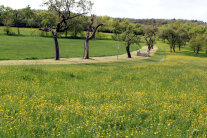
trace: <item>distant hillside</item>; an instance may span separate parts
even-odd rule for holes
[[[133,23],[138,23],[144,25],[154,25],[161,26],[167,24],[175,23],[176,21],[180,21],[184,23],[188,22],[191,23],[197,23],[201,25],[205,25],[206,23],[202,21],[195,20],[191,20],[175,19],[127,19],[129,20]],[[123,18],[117,18],[120,19],[122,21],[126,19]]]

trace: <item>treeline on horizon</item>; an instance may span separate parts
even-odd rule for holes
[[[26,8],[15,10],[10,7],[6,7],[2,5],[0,7],[0,26],[5,26],[23,28],[39,28],[43,26],[51,26],[55,25],[57,20],[58,20],[57,17],[53,11],[45,10],[37,10],[33,9],[28,5]],[[205,22],[196,20],[186,20],[178,19],[180,20],[172,19],[140,19],[120,18],[114,18],[107,16],[97,16],[96,19],[96,24],[101,23],[105,25],[99,29],[99,32],[110,33],[114,33],[114,29],[113,28],[114,24],[118,21],[121,23],[126,21],[132,23],[132,24],[149,25],[158,26],[156,27],[162,26],[168,24],[172,24],[176,22],[177,21],[179,21],[183,23],[195,23],[199,25],[207,25]],[[84,31],[87,29],[88,21],[90,20],[90,16],[80,16],[71,22],[70,25],[71,26],[68,31],[70,31],[74,32],[73,36],[75,36],[82,31]]]

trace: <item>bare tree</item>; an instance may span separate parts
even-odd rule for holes
[[[54,26],[47,26],[43,28],[39,29],[47,32],[51,31],[52,33],[55,45],[56,56],[56,60],[59,60],[60,58],[59,51],[58,34],[61,33],[66,32],[64,31],[68,30],[69,26],[67,21],[82,15],[86,14],[87,11],[91,10],[92,4],[90,0],[75,0],[77,1],[71,0],[50,0],[46,2],[45,1],[44,5],[47,5],[49,10],[55,12],[58,16],[57,20],[58,20],[56,25]]]
[[[84,46],[85,52],[84,59],[89,59],[89,41],[95,38],[95,34],[96,34],[98,28],[104,24],[99,24],[94,28],[93,29],[94,19],[94,15],[91,15],[91,21],[88,28],[87,33],[86,40]]]

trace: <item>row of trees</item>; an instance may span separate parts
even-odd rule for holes
[[[114,27],[114,40],[123,41],[126,45],[126,50],[129,58],[131,58],[130,50],[130,45],[136,43],[138,44],[142,38],[145,41],[148,47],[148,51],[147,55],[150,56],[150,52],[154,47],[155,42],[156,44],[156,40],[160,39],[169,44],[170,48],[170,52],[176,52],[176,47],[178,47],[180,52],[182,46],[186,46],[188,44],[197,55],[201,50],[205,50],[207,55],[207,27],[204,25],[200,25],[196,23],[192,23],[179,21],[159,27],[154,25],[144,25],[132,24],[126,21],[125,20],[122,24],[116,23]]]
[[[9,30],[9,27],[18,27],[16,28],[23,27],[28,27],[37,28],[45,26],[55,26],[59,19],[59,17],[55,15],[58,14],[54,11],[49,9],[50,10],[33,10],[29,5],[25,8],[17,10],[13,10],[12,8],[8,7],[0,6],[0,26],[6,26]],[[73,37],[77,37],[80,33],[87,30],[88,26],[88,22],[90,22],[90,16],[80,16],[78,17],[68,21],[68,24],[70,24],[70,27],[65,32],[67,37],[67,33],[70,32]],[[114,19],[110,17],[106,16],[99,16],[94,19],[94,24],[98,24],[100,23],[105,24],[99,30],[100,32],[113,33],[114,28],[113,27],[116,22],[120,20],[121,19]],[[18,35],[22,32],[18,31]]]
[[[36,21],[34,19],[35,15],[34,13],[29,6],[23,9],[17,10],[13,10],[12,8],[8,7],[0,6],[0,25],[4,25],[6,28],[6,32],[8,35],[12,32],[9,31],[9,27],[14,26],[18,28],[18,34],[20,34],[19,28],[22,27],[27,27],[32,26],[34,25],[35,27]]]
[[[1,18],[8,31],[7,32],[8,35],[10,33],[8,28],[14,24],[17,28],[22,27],[23,21],[27,24],[33,25],[37,25],[41,31],[47,32],[51,32],[54,40],[56,53],[56,60],[59,60],[60,58],[59,52],[58,35],[62,33],[72,32],[76,37],[79,32],[83,31],[87,31],[86,41],[84,46],[85,52],[85,59],[89,59],[89,41],[94,38],[98,28],[101,26],[104,26],[99,30],[107,32],[115,33],[115,40],[122,41],[126,44],[126,49],[129,58],[131,58],[130,49],[131,44],[138,43],[140,42],[140,35],[144,34],[139,24],[134,24],[127,20],[122,21],[118,19],[114,19],[107,17],[97,17],[91,16],[90,22],[88,16],[83,16],[92,8],[92,3],[88,0],[81,0],[77,3],[71,0],[61,1],[54,0],[50,0],[43,4],[48,5],[48,11],[44,11],[36,13],[32,10],[29,6],[24,9],[14,11],[10,8],[1,6]],[[19,28],[17,33],[20,34]],[[74,6],[76,11],[73,10]],[[8,21],[10,23],[4,23]]]
[[[143,26],[139,24],[135,24],[131,23],[126,20],[120,24],[121,23],[117,22],[116,23],[114,27],[114,34],[113,39],[117,41],[121,41],[125,43],[126,47],[126,51],[129,59],[130,57],[131,59],[130,46],[133,44],[139,44],[143,37],[148,47],[148,56],[150,56],[150,52],[154,47],[155,42],[157,34],[158,28],[155,26],[147,25]]]
[[[66,33],[69,31],[73,31],[74,35],[76,36],[81,29],[82,32],[85,28],[87,31],[86,42],[84,48],[85,46],[85,59],[89,59],[89,40],[91,40],[96,37],[95,36],[96,32],[99,27],[103,25],[104,24],[98,24],[95,28],[93,27],[94,23],[94,16],[91,16],[91,23],[89,24],[87,19],[89,19],[85,15],[90,11],[91,11],[93,3],[89,0],[80,0],[76,1],[72,0],[49,0],[42,4],[48,6],[48,11],[46,11],[34,12],[29,6],[23,9],[19,10],[12,10],[12,9],[8,7],[0,6],[0,23],[1,23],[6,27],[5,32],[6,30],[7,35],[12,35],[10,31],[9,32],[9,27],[13,25],[17,27],[18,29],[18,34],[20,34],[19,26],[20,27],[22,27],[24,23],[27,25],[35,27],[39,27],[39,30],[42,31],[47,32],[51,32],[52,35],[54,40],[56,55],[56,60],[60,59],[59,49],[58,36],[62,33]],[[87,25],[84,27],[80,25]]]
[[[35,10],[28,6],[25,8],[17,10],[13,10],[12,8],[8,7],[0,6],[0,25],[18,27],[28,27],[37,28],[41,26],[48,26],[55,25],[59,18],[55,15],[57,13],[50,11],[52,10]],[[114,24],[118,21],[122,23],[126,20],[131,23],[135,24],[148,25],[162,26],[162,25],[175,23],[177,21],[174,19],[170,20],[160,19],[120,19],[116,18],[116,19],[106,16],[100,16],[95,18],[94,24],[99,23],[101,23],[100,22],[104,24],[99,30],[101,32],[113,33],[114,31],[114,27],[113,29]],[[65,32],[67,37],[67,32],[71,32],[71,33],[73,37],[77,37],[82,31],[87,30],[88,24],[86,21],[90,22],[90,16],[81,16],[77,18],[76,18],[70,22],[70,29]],[[204,25],[205,23],[200,21],[196,21],[180,20],[180,22],[185,23],[191,23],[202,24]],[[18,31],[18,34],[22,33]],[[78,21],[78,26],[77,24]]]
[[[84,15],[89,11],[92,9],[92,5],[93,5],[90,0],[78,0],[80,1],[69,0],[61,1],[63,0],[57,1],[59,0],[50,0],[43,4],[46,5],[47,5],[49,10],[52,12],[54,12],[57,17],[57,22],[54,24],[48,24],[43,26],[45,27],[40,28],[41,31],[50,32],[52,32],[53,37],[55,45],[56,56],[56,60],[58,60],[60,59],[59,50],[58,37],[59,33],[62,33],[67,32],[72,25],[71,23],[79,24],[79,22],[75,22],[74,18],[75,19]],[[104,24],[100,24],[95,27],[96,28],[93,27],[94,21],[94,15],[92,15],[90,24],[88,26],[87,30],[87,34],[85,43],[84,47],[85,51],[85,55],[84,57],[85,59],[89,59],[89,41],[96,37],[95,36],[95,35],[98,28]]]
[[[159,38],[163,40],[168,42],[170,46],[170,52],[176,52],[176,46],[178,46],[180,52],[181,49],[181,46],[186,46],[184,45],[189,44],[193,51],[197,54],[203,49],[204,51],[205,49],[207,54],[207,30],[206,26],[202,25],[193,24],[187,23],[184,24],[178,21],[172,24],[165,25],[159,28],[159,35],[158,33]]]
[[[24,27],[39,28],[47,26],[55,26],[59,20],[59,16],[57,16],[57,11],[53,10],[52,11],[50,7],[48,10],[33,10],[29,5],[25,8],[17,10],[13,10],[12,8],[8,7],[0,6],[0,26],[4,26],[8,29],[4,31],[9,35],[11,34],[9,27],[17,27],[18,29],[17,35],[21,34],[20,30],[19,29],[20,27]],[[76,37],[83,32],[88,30],[88,25],[91,21],[91,17],[89,16],[79,16],[71,20],[67,20],[67,23],[70,27],[64,32],[67,38],[69,31],[70,35],[74,38],[78,38]],[[97,16],[94,20],[94,25],[103,24],[105,25],[100,28],[99,27],[99,32],[113,33],[115,24],[118,22],[124,26],[125,22],[125,21],[130,22],[130,20],[128,19],[124,19],[124,21],[121,21],[121,19],[116,19],[106,16]],[[71,12],[71,16],[75,13]]]
[[[86,39],[84,47],[85,54],[84,58],[87,59],[89,58],[89,41],[93,39],[98,29],[102,31],[114,33],[113,39],[117,41],[121,41],[125,43],[126,47],[126,51],[128,55],[128,58],[131,58],[130,47],[133,44],[139,44],[141,39],[144,39],[148,47],[148,56],[150,56],[150,52],[154,47],[155,42],[158,38],[168,42],[170,46],[170,52],[175,52],[176,46],[178,46],[180,51],[182,46],[188,43],[197,54],[198,54],[200,50],[205,49],[207,53],[207,40],[204,38],[207,38],[207,30],[205,25],[200,25],[196,23],[180,21],[176,21],[172,23],[160,26],[152,23],[154,25],[143,25],[135,23],[128,19],[115,19],[108,17],[95,17],[93,14],[91,17],[86,15],[91,9],[93,5],[90,0],[81,0],[77,1],[69,0],[49,0],[43,4],[48,6],[48,11],[36,11],[32,10],[29,6],[23,9],[17,10],[13,10],[8,7],[0,6],[0,23],[6,26],[5,30],[8,35],[10,34],[9,27],[13,25],[18,28],[24,25],[39,27],[41,31],[47,32],[51,32],[54,40],[56,53],[56,60],[60,59],[59,51],[58,36],[63,33],[67,34],[68,32],[72,32],[73,35],[76,36],[82,31],[86,31],[87,33]],[[19,28],[17,33],[20,34]]]

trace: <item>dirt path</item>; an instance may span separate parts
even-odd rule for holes
[[[106,57],[92,57],[91,59],[87,60],[80,58],[61,58],[60,62],[53,59],[49,59],[35,60],[10,60],[0,61],[0,66],[15,65],[42,65],[61,64],[74,64],[87,63],[91,63],[108,62],[113,62],[117,61],[117,56],[110,56]],[[133,58],[132,59],[128,59],[127,56],[127,54],[119,55],[118,61],[129,60],[140,59],[144,59],[149,57],[141,57],[137,56],[137,51],[135,51],[131,53]],[[158,49],[156,46],[151,52],[151,55],[154,55]],[[146,52],[147,51],[147,47],[143,47],[140,51],[142,52]]]

